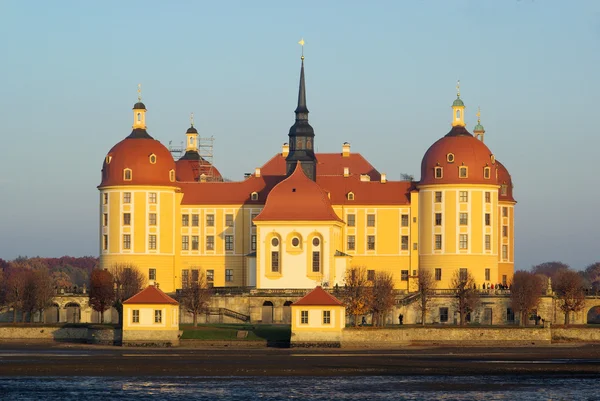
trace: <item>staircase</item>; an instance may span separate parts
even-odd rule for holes
[[[243,322],[250,322],[250,316],[242,314],[232,310],[225,308],[207,308],[206,311],[207,315],[219,315],[219,322],[222,323],[223,321],[223,316],[225,316],[239,320]]]
[[[412,294],[400,299],[396,299],[396,305],[400,305],[405,306],[409,305],[416,301],[419,298],[420,294],[419,292]]]

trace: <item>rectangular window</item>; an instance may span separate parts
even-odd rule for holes
[[[348,235],[347,238],[347,250],[355,250],[355,236],[353,235]]]
[[[254,213],[251,215],[252,225],[251,223],[252,227],[255,227],[254,220],[258,215],[259,214]]]
[[[189,214],[183,214],[182,217],[182,226],[187,227],[185,226],[189,226]]]
[[[214,214],[207,214],[206,217],[206,225],[209,227],[213,227],[214,225]]]
[[[182,236],[182,250],[189,250],[189,236]]]
[[[491,224],[491,217],[490,213],[485,213],[485,224],[486,226],[490,226]]]
[[[123,225],[131,225],[131,214],[129,213],[123,213]]]
[[[461,167],[463,166],[459,167],[459,178],[467,178],[468,174],[467,167]]]
[[[502,259],[504,260],[508,260],[508,245],[502,245]]]
[[[148,279],[151,280],[156,280],[156,269],[154,268],[149,268],[148,273]]]
[[[459,224],[462,225],[468,225],[468,213],[460,213],[459,216]]]
[[[435,225],[437,226],[441,226],[442,224],[442,213],[435,213]]]
[[[324,325],[328,325],[331,324],[331,311],[330,311],[326,310],[328,311],[323,311],[323,323]]]
[[[103,235],[103,247],[102,245],[103,250],[107,250],[108,248],[108,235],[104,234],[106,235]]]
[[[441,281],[442,277],[442,269],[440,268],[436,268],[435,271],[435,280],[437,281]]]
[[[108,224],[108,215],[109,214],[105,213],[103,215],[103,226],[107,226]]]
[[[367,217],[367,226],[370,227],[375,227],[375,215],[373,214],[368,214]]]
[[[308,324],[308,311],[301,311],[301,324]]]
[[[435,202],[437,203],[441,203],[442,201],[442,192],[440,191],[436,191],[435,194]]]
[[[187,270],[182,270],[182,277],[181,275],[182,281],[182,288],[186,289],[187,288],[189,287],[189,270],[185,269]]]
[[[468,191],[459,191],[459,201],[462,202],[468,202]]]
[[[157,193],[153,192],[149,193],[149,203],[154,204],[158,203],[157,202]]]
[[[486,234],[485,237],[485,250],[491,250],[491,236],[488,234]]]
[[[485,192],[485,203],[491,203],[491,193],[489,192]]]
[[[312,272],[319,272],[320,270],[320,252],[318,251],[313,251],[312,254]]]
[[[234,225],[233,214],[226,214],[226,218],[225,225],[228,227],[232,227]]]
[[[191,272],[191,279],[193,283],[198,283],[199,279],[199,270],[197,269],[192,269]]]
[[[404,227],[408,227],[409,223],[409,216],[407,214],[403,214],[402,216],[401,214],[401,226]]]
[[[226,235],[225,238],[225,250],[228,251],[233,251],[234,246],[233,235]]]
[[[251,234],[251,250],[254,251],[256,250],[257,237],[254,233],[252,236]]]
[[[129,234],[124,234],[123,237],[123,249],[131,249],[131,235]]]
[[[439,309],[440,321],[441,323],[445,323],[448,322],[448,308],[446,307],[440,307]]]
[[[487,267],[485,270],[485,279],[486,281],[490,281],[490,275],[491,277],[490,271],[489,267],[488,269]]]
[[[355,221],[355,214],[348,214],[347,217],[347,223],[348,227],[355,227],[356,222]]]
[[[409,237],[407,236],[401,236],[401,249],[404,250],[408,250],[409,246]]]
[[[279,251],[272,251],[271,254],[271,271],[274,272],[279,272]]]
[[[375,270],[367,270],[367,279],[370,281],[374,281],[375,279]]]
[[[132,310],[132,323],[139,323],[140,313],[140,311],[138,310]]]
[[[508,323],[514,323],[515,321],[515,316],[514,312],[511,308],[507,308],[506,313],[506,319]]]
[[[375,250],[375,236],[371,235],[369,236],[367,236],[367,250]]]
[[[508,187],[507,184],[502,184],[501,187],[501,195],[503,196],[507,196],[508,191]]]
[[[149,237],[149,249],[154,250],[156,250],[157,246],[157,236],[153,234],[150,234]]]
[[[157,323],[162,323],[162,310],[155,310],[154,317],[155,315],[154,322]]]
[[[225,276],[226,282],[232,282],[233,280],[233,269],[226,269],[226,274]]]
[[[506,207],[502,207],[502,216],[504,217],[508,217],[508,208]]]
[[[468,277],[468,270],[465,268],[460,268],[459,271],[459,279],[462,281],[466,281]]]
[[[102,195],[103,203],[104,205],[108,204],[108,193],[103,193]]]
[[[468,249],[468,235],[466,234],[460,234],[459,237],[459,249]]]
[[[192,226],[197,227],[199,226],[199,215],[197,214],[192,214]]]
[[[208,282],[213,282],[214,280],[214,270],[212,269],[208,269],[210,270],[206,270],[206,278]]]
[[[409,271],[407,270],[401,270],[401,281],[408,281],[408,279]]]
[[[156,213],[149,213],[149,225],[154,226],[157,224],[157,217]]]
[[[123,203],[127,204],[130,203],[131,203],[131,193],[129,192],[124,192],[123,195]]]
[[[502,236],[504,237],[508,237],[508,226],[504,225],[503,227],[502,225]]]
[[[192,250],[199,250],[199,236],[192,236]]]
[[[443,249],[442,248],[442,235],[440,234],[436,234],[435,237],[435,244],[434,249],[439,250]]]
[[[214,250],[214,236],[207,236],[206,239],[206,250]]]

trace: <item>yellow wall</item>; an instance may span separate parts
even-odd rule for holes
[[[342,306],[297,306],[292,304],[291,308],[292,318],[292,332],[313,331],[317,329],[320,331],[341,331],[345,326],[345,308]],[[323,311],[330,311],[331,321],[330,319],[330,324],[323,324]],[[308,323],[306,324],[301,323],[301,311],[308,311]]]
[[[179,306],[168,304],[123,304],[123,331],[142,331],[153,330],[158,331],[179,330]],[[162,323],[155,323],[155,313],[156,309],[162,311]],[[140,316],[139,323],[133,323],[133,310],[138,310]]]

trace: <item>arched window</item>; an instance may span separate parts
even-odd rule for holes
[[[459,120],[460,118],[460,110],[457,110],[456,113],[456,119]]]
[[[141,113],[137,113],[137,119],[139,123],[141,120]]]
[[[441,179],[443,176],[443,168],[441,167],[435,167],[434,171],[436,180],[437,179]]]
[[[459,178],[468,178],[468,170],[466,166],[463,166],[459,167]]]
[[[347,199],[350,200],[354,200],[355,198],[355,196],[353,192],[349,192],[347,195]]]
[[[173,182],[175,181],[175,172],[174,170],[170,170],[169,175],[170,181]]]
[[[484,167],[484,178],[486,179],[490,179],[491,177],[491,171],[490,167]]]
[[[258,193],[256,192],[252,192],[251,195],[251,200],[256,201],[258,200]]]
[[[280,256],[281,258],[280,251],[280,240],[276,237],[272,237],[270,244],[270,253],[271,257],[270,266],[271,273],[280,273],[281,271]]]
[[[194,144],[194,137],[190,137],[189,142],[190,146],[193,146]]]
[[[132,170],[128,168],[124,169],[124,180],[127,181],[131,181],[132,179]]]
[[[111,160],[112,160],[112,156],[108,155],[107,155],[105,159],[106,164],[110,164]]]
[[[321,263],[322,265],[321,259],[322,251],[321,253],[322,239],[316,236],[312,238],[311,245],[311,269],[312,273],[321,273]]]

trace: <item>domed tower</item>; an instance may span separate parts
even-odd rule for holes
[[[494,156],[488,147],[481,141],[477,139],[465,128],[464,111],[465,107],[459,92],[452,106],[453,112],[451,131],[433,144],[423,156],[421,168],[421,179],[418,184],[420,220],[419,241],[420,245],[419,266],[431,271],[438,288],[449,288],[453,276],[459,272],[470,272],[479,286],[498,283],[499,276],[498,265],[498,186],[496,178],[497,168]]]
[[[213,166],[210,162],[202,157],[199,152],[199,141],[197,129],[194,127],[193,114],[191,115],[191,125],[186,132],[186,146],[185,153],[176,163],[176,175],[177,181],[182,182],[220,181],[224,180],[217,168]]]
[[[149,135],[146,129],[146,108],[139,95],[138,101],[133,108],[134,120],[132,133],[117,144],[106,154],[102,169],[102,179],[98,188],[100,192],[100,266],[105,269],[116,263],[125,263],[137,266],[149,279],[160,283],[166,291],[170,291],[173,280],[173,253],[174,219],[173,212],[176,200],[175,189],[175,163],[168,149]]]

